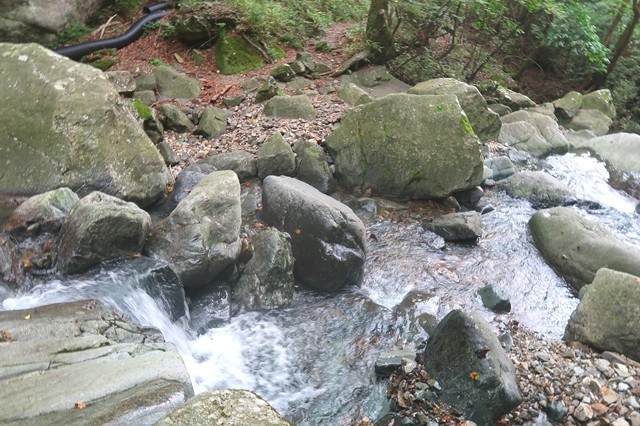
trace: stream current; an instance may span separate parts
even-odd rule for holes
[[[337,294],[321,295],[299,290],[291,306],[283,310],[242,314],[212,328],[194,330],[186,317],[172,323],[167,300],[149,297],[140,284],[145,278],[145,270],[129,270],[127,261],[82,277],[49,280],[38,284],[25,293],[13,295],[0,303],[0,310],[22,309],[52,303],[94,298],[127,313],[143,324],[159,328],[167,340],[176,345],[189,371],[196,392],[225,388],[249,389],[259,394],[290,420],[300,425],[347,424],[364,415],[374,418],[384,406],[386,383],[376,381],[373,366],[379,352],[400,347],[412,348],[428,336],[426,332],[451,310],[458,307],[481,312],[489,322],[516,320],[534,332],[556,339],[561,339],[567,320],[579,302],[568,286],[542,259],[528,234],[527,223],[535,211],[526,201],[512,199],[500,191],[486,191],[485,198],[496,210],[483,216],[484,234],[477,245],[447,245],[443,250],[433,234],[423,231],[419,224],[405,224],[376,219],[365,221],[368,233],[376,235],[368,241],[365,278],[361,286],[349,288]],[[637,201],[613,189],[607,184],[608,174],[602,163],[588,156],[568,154],[546,158],[540,166],[572,189],[578,198],[598,203],[601,208],[579,209],[581,213],[613,230],[624,240],[640,246],[640,222],[634,211]],[[511,301],[511,313],[498,316],[483,307],[476,290],[488,284],[501,289]],[[207,310],[214,311],[221,307],[208,305]]]

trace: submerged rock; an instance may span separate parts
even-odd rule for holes
[[[322,291],[336,291],[347,285],[359,284],[363,276],[365,255],[365,226],[350,208],[305,183],[292,178],[281,176],[268,176],[263,182],[263,209],[268,223],[290,235],[295,264],[294,270],[296,277],[312,288]]]
[[[482,221],[480,213],[476,212],[462,212],[460,213],[453,213],[433,218],[427,221],[423,222],[423,227],[428,230],[433,232],[442,237],[446,241],[460,242],[465,241],[475,241],[482,236]]]

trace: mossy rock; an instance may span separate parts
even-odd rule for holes
[[[242,36],[236,34],[222,33],[216,44],[216,66],[221,73],[227,75],[236,74],[260,68],[266,65],[259,51],[249,44]]]

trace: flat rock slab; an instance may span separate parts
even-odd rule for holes
[[[0,330],[10,332],[11,340],[0,343],[0,398],[2,405],[0,412],[0,423],[11,422],[31,424],[86,424],[89,419],[99,424],[124,421],[135,423],[142,418],[153,421],[193,395],[192,385],[183,362],[174,346],[164,341],[162,335],[155,329],[141,328],[120,314],[94,301],[79,301],[70,303],[56,304],[22,310],[0,312]],[[75,407],[76,403],[87,404],[81,411]]]

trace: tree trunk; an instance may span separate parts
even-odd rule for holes
[[[625,10],[627,6],[627,1],[621,4],[619,9],[612,23],[609,28],[608,32],[603,41],[603,45],[608,47],[611,43],[613,35],[621,21],[624,14],[624,10]]]
[[[366,36],[369,47],[371,61],[376,64],[383,64],[398,55],[397,51],[394,44],[394,31],[392,27],[392,17],[391,0],[372,0],[368,15],[366,30]]]

